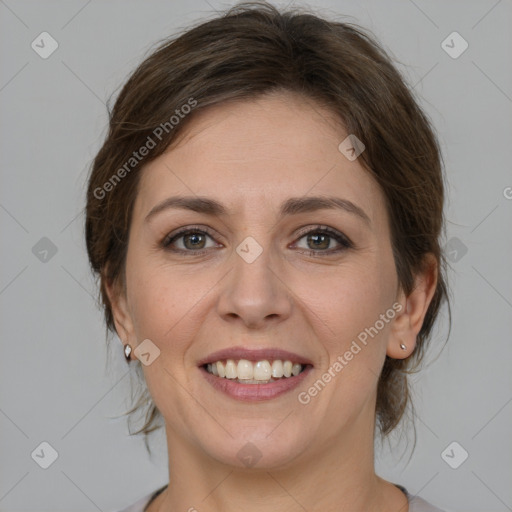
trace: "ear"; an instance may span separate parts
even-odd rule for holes
[[[122,284],[111,282],[105,278],[105,289],[110,301],[115,327],[118,335],[124,345],[128,343],[132,346],[132,352],[129,358],[133,359],[136,342],[133,321],[129,309],[126,294],[126,288]]]
[[[422,271],[415,276],[415,283],[412,291],[407,298],[402,290],[397,301],[403,306],[399,313],[395,318],[392,326],[386,353],[390,357],[396,359],[403,359],[411,355],[415,348],[417,336],[421,329],[427,311],[435,292],[438,278],[438,266],[436,258],[432,253],[428,253],[425,257],[425,263]],[[407,348],[404,350],[399,346],[403,343]]]

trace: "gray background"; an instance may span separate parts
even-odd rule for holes
[[[229,4],[212,0],[162,1],[44,1],[0,0],[0,53],[1,162],[0,219],[2,234],[0,277],[1,338],[0,405],[0,511],[52,510],[111,511],[124,507],[168,481],[164,434],[156,434],[151,445],[158,452],[152,460],[146,454],[142,437],[129,437],[125,417],[116,418],[130,405],[130,377],[118,338],[113,339],[112,367],[107,368],[102,316],[95,303],[96,287],[88,268],[82,230],[85,182],[89,165],[106,132],[106,100],[157,41]],[[511,1],[438,1],[414,0],[335,1],[319,0],[308,3],[323,15],[344,14],[375,32],[418,93],[441,138],[449,181],[448,238],[452,258],[453,330],[447,346],[436,359],[446,335],[446,323],[440,322],[427,370],[415,377],[414,396],[418,414],[416,450],[409,460],[413,440],[381,449],[377,459],[378,474],[441,506],[456,511],[512,511],[512,379],[511,375],[512,279],[511,194],[512,128]],[[30,46],[42,31],[48,31],[60,46],[48,59],[42,59]],[[59,453],[56,461],[44,471],[30,455],[45,440]],[[456,30],[470,45],[456,60],[447,54],[440,43]],[[452,469],[440,454],[455,440],[470,456],[456,469]],[[50,239],[58,252],[41,253],[42,237]],[[449,453],[456,462],[461,448]]]

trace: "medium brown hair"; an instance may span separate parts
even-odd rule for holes
[[[444,233],[444,181],[441,152],[431,123],[387,54],[371,34],[355,24],[323,19],[311,13],[296,9],[283,12],[264,2],[246,2],[163,43],[144,60],[125,83],[109,113],[109,132],[93,163],[88,183],[85,228],[87,250],[92,269],[100,279],[100,300],[104,310],[107,335],[115,330],[111,306],[106,290],[107,282],[117,284],[125,291],[125,266],[132,211],[143,166],[164,152],[194,117],[195,113],[213,105],[232,100],[248,100],[276,91],[294,92],[328,109],[342,122],[348,134],[353,134],[367,146],[359,158],[362,165],[374,177],[384,194],[390,222],[392,248],[400,287],[408,296],[413,288],[415,275],[424,269],[426,253],[433,253],[438,263],[437,286],[420,331],[414,353],[405,359],[386,358],[378,384],[376,410],[376,425],[384,437],[398,425],[410,400],[407,374],[419,368],[436,318],[443,302],[447,302],[451,320],[445,269],[446,263],[439,240]],[[161,416],[146,389],[128,414],[147,404],[145,423],[137,432],[147,434],[156,428],[153,423]],[[195,108],[170,128],[168,119],[192,100],[196,102]],[[140,162],[132,161],[133,152],[147,143],[149,136],[156,144]],[[161,133],[159,138],[155,137],[155,128],[169,127]]]

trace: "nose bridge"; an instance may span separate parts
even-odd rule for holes
[[[272,258],[271,247],[271,242],[267,237],[262,245],[254,237],[248,236],[234,250],[231,259],[232,271],[225,283],[219,302],[219,314],[225,318],[231,318],[236,317],[248,325],[259,326],[271,319],[285,318],[289,315],[291,308],[290,299],[287,290],[279,276],[279,269],[275,268],[276,258]],[[263,233],[260,238],[264,237]]]

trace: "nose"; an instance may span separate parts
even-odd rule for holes
[[[290,317],[293,304],[291,291],[284,282],[283,275],[275,258],[271,259],[268,250],[264,250],[254,261],[249,263],[235,251],[232,256],[232,271],[228,274],[227,279],[222,281],[223,285],[218,302],[218,313],[226,321],[240,323],[251,329],[263,329],[270,324],[279,323]]]

